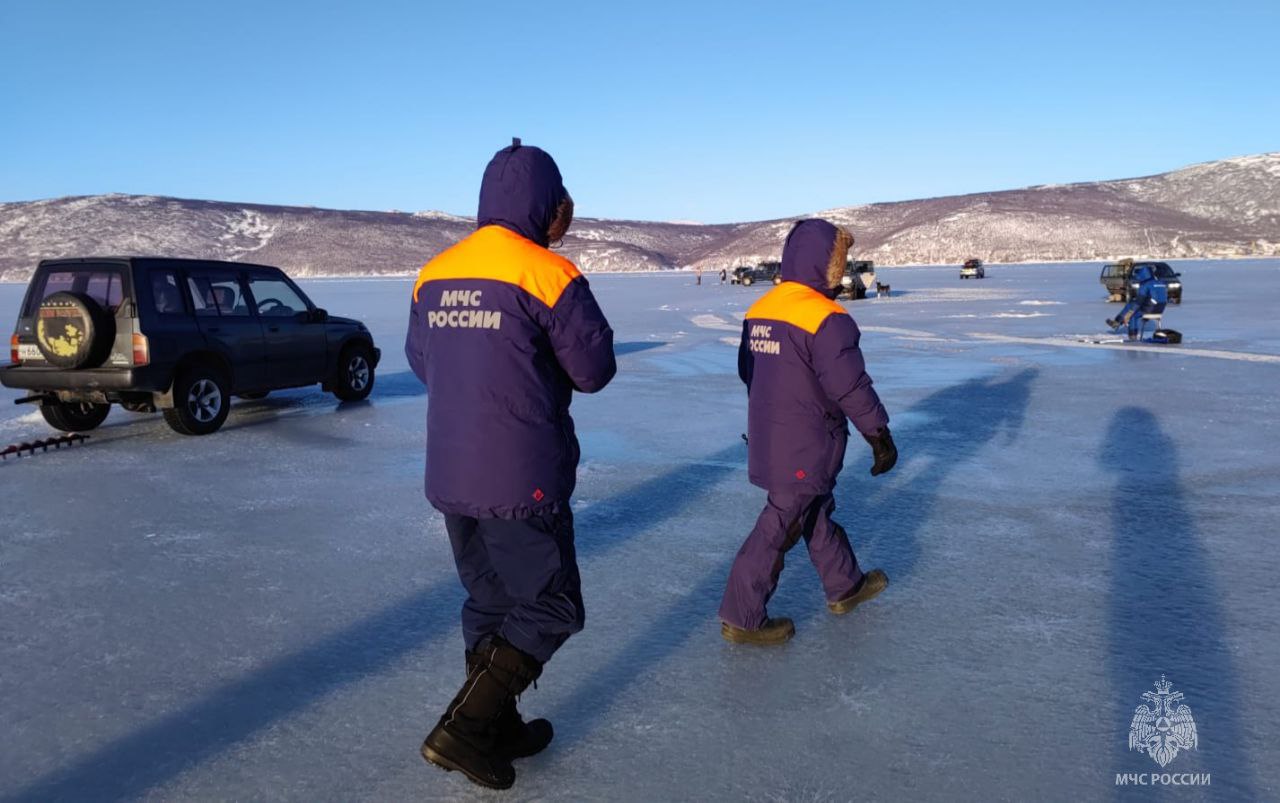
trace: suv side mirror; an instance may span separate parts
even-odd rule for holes
[[[329,316],[327,310],[320,308],[316,308],[309,314],[309,321],[313,323],[323,323],[327,321]]]

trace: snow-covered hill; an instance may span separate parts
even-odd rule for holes
[[[1054,186],[833,209],[820,213],[851,227],[857,237],[856,255],[882,264],[947,263],[975,256],[994,262],[1108,259],[1120,257],[1216,257],[1280,255],[1280,152],[1211,162],[1145,178]],[[299,276],[406,274],[464,235],[474,225],[470,218],[439,212],[367,212],[232,203],[116,194],[0,204],[0,280],[23,280],[40,258],[113,253],[150,254],[254,261],[278,265]],[[777,257],[792,219],[718,225],[588,219],[578,219],[564,245],[564,253],[587,271],[658,270],[693,264],[711,270]]]
[[[881,264],[950,263],[973,257],[999,262],[1113,259],[1124,256],[1174,258],[1280,255],[1280,152],[1200,164],[1161,175],[1133,179],[1049,186],[911,201],[837,208],[819,214],[849,226],[857,238],[856,254]],[[698,263],[705,267],[777,257],[790,221],[771,221],[746,226],[738,236],[700,257]]]

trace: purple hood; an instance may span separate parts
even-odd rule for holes
[[[781,270],[781,280],[800,283],[825,294],[831,289],[827,273],[832,251],[837,239],[837,227],[822,219],[804,219],[795,224],[788,235],[784,245]]]
[[[537,147],[522,145],[518,138],[511,145],[498,151],[485,168],[480,192],[477,226],[500,225],[544,247],[548,246],[548,229],[566,192],[559,169],[551,156]]]

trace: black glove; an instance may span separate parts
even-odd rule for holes
[[[898,452],[890,433],[888,427],[881,427],[874,436],[863,435],[873,450],[874,463],[870,471],[873,477],[887,472],[893,468],[897,460]]]

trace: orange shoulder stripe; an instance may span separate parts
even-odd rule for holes
[[[567,286],[581,274],[572,262],[500,226],[491,225],[483,227],[429,261],[420,271],[412,294],[416,303],[422,285],[430,281],[458,279],[477,279],[498,281],[517,286],[550,307],[554,306]]]
[[[745,318],[775,320],[793,325],[811,334],[815,334],[827,318],[834,314],[849,314],[842,306],[813,289],[797,282],[785,282],[770,291],[749,308]]]

